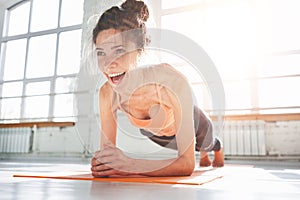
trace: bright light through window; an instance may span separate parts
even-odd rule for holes
[[[55,98],[55,102],[54,117],[72,116],[74,115],[73,100],[73,95],[71,94],[64,94],[60,95],[56,95]]]
[[[8,99],[2,99],[1,102],[1,119],[5,119],[14,121],[20,118],[21,112],[21,98],[10,98]]]
[[[58,20],[59,4],[59,0],[34,0],[33,3],[32,13],[31,28],[30,30],[33,32],[45,30],[52,29],[56,28],[58,25]]]
[[[61,17],[60,21],[60,25],[61,27],[74,25],[83,23],[82,22],[83,16],[83,6],[84,0],[62,0]],[[70,9],[71,8],[73,9]]]
[[[290,75],[299,74],[300,76],[300,55],[298,54],[291,54],[291,55],[271,56],[267,56],[263,57],[259,66],[258,70],[259,74],[261,77],[280,76]]]
[[[241,79],[251,77],[253,69],[255,66],[256,35],[255,18],[250,6],[247,1],[242,1],[239,3],[220,6],[214,5],[210,6],[206,9],[205,20],[205,32],[206,30],[204,48],[212,58],[221,75],[224,80]]]
[[[167,9],[179,7],[183,6],[192,5],[196,3],[203,2],[203,0],[162,0],[162,7],[163,9]]]
[[[74,116],[73,97],[75,91],[76,76],[80,68],[81,50],[81,37],[83,17],[83,10],[84,0],[27,0],[23,1],[17,1],[17,4],[6,9],[4,14],[5,18],[3,22],[3,32],[1,40],[0,65],[0,123],[8,123],[34,121],[58,121],[74,120],[76,116]]]
[[[9,22],[10,22],[7,29],[8,29],[7,34],[9,36],[21,34],[24,34],[28,32],[28,27],[30,8],[30,2],[25,2],[18,6],[7,13],[7,17],[9,18]],[[6,35],[6,33],[3,34]]]
[[[21,39],[19,40],[15,40],[7,42],[6,47],[6,54],[4,64],[4,74],[3,79],[6,80],[15,80],[22,79],[24,76],[24,70],[26,51],[26,46],[27,42],[26,39]],[[4,49],[6,44],[2,44],[2,49]]]
[[[201,11],[200,10],[196,10],[194,11],[184,12],[180,13],[167,15],[162,17],[162,28],[172,30],[184,35],[190,39],[194,41],[199,43],[201,45],[205,38],[204,39],[203,20],[203,15],[201,15]],[[193,26],[191,29],[191,20],[194,20],[197,19],[197,26]]]
[[[51,76],[54,74],[56,45],[56,37],[55,33],[50,35],[41,36],[37,37],[34,37],[30,39],[29,47],[29,51],[27,67],[26,76],[28,78],[33,78]]]
[[[26,86],[26,93],[24,94],[29,95],[34,95],[49,94],[50,92],[50,82],[48,81],[44,81],[42,82],[38,82],[28,83]]]
[[[39,119],[44,120],[43,118],[47,118],[49,114],[49,96],[38,96],[34,97],[29,97],[25,98],[25,107],[24,105],[25,111],[25,118],[27,118],[31,119],[35,121]]]
[[[81,40],[81,31],[77,30],[79,31],[74,31],[64,32],[60,34],[59,39],[58,61],[57,74],[60,75],[73,74],[78,73],[80,65],[80,60]]]
[[[300,5],[299,0],[256,1],[253,4],[248,1],[211,1],[207,0],[197,1],[174,1],[162,0],[163,15],[162,16],[162,28],[170,29],[176,31],[185,35],[203,47],[215,64],[223,80],[225,90],[226,102],[226,109],[231,111],[227,114],[256,112],[256,108],[261,108],[260,113],[283,112],[294,112],[300,101],[297,86],[299,86],[300,64],[300,42],[299,38],[300,32],[300,26],[297,25],[300,19],[300,13],[298,12]],[[198,101],[204,103],[203,107],[208,108],[209,101],[205,101],[201,96],[196,93]],[[181,68],[183,74],[188,74],[188,68]],[[292,107],[294,111],[286,109],[275,109],[282,107]],[[189,76],[190,81],[195,78]],[[271,79],[265,79],[269,77],[275,77]],[[283,77],[278,79],[273,79],[276,77]],[[276,108],[269,110],[266,108]]]
[[[300,104],[300,92],[299,94],[300,78],[298,77],[294,77],[292,78],[280,78],[261,80],[259,82],[259,99],[260,107],[265,108],[270,108],[294,106],[299,106]]]
[[[273,1],[268,5],[269,7],[264,9],[271,9],[272,14],[271,15],[272,22],[271,27],[272,27],[270,35],[272,39],[272,48],[275,52],[278,51],[299,50],[300,44],[300,38],[299,40],[300,32],[300,28],[299,24],[300,14],[299,10],[300,6],[300,0],[279,0]]]
[[[22,96],[23,82],[11,82],[3,84],[2,91],[2,97],[7,97]]]

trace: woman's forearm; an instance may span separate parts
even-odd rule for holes
[[[106,144],[102,150],[96,152],[91,162],[92,167],[91,168],[93,176],[98,177],[116,175],[132,175],[155,176],[186,176],[191,175],[194,169],[195,164],[194,151],[191,147],[182,155],[177,158],[164,160],[157,160],[137,159],[131,158],[125,155],[122,151],[111,144]]]
[[[132,167],[130,174],[136,175],[153,176],[187,176],[191,175],[194,169],[195,164],[195,160],[193,159],[189,159],[183,156],[177,158],[165,160],[155,160],[135,159],[131,159]]]

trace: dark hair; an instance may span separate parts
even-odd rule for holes
[[[116,6],[112,7],[104,12],[101,16],[97,24],[93,30],[93,42],[96,43],[96,39],[99,32],[109,29],[113,29],[121,31],[121,32],[126,31],[133,29],[137,29],[136,33],[134,37],[130,37],[129,39],[134,41],[139,49],[143,49],[148,40],[146,36],[146,28],[145,23],[149,17],[149,11],[147,5],[143,1],[133,0],[126,0],[120,7]]]

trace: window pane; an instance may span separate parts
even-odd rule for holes
[[[25,118],[44,118],[48,117],[49,103],[49,96],[39,96],[37,97],[29,97],[25,98],[25,104],[24,109],[25,107]]]
[[[43,81],[45,82],[40,82],[28,83],[26,86],[26,95],[34,95],[49,94],[50,92],[50,82],[48,81]]]
[[[1,104],[1,119],[15,119],[20,118],[21,104],[21,98],[10,98],[8,99],[4,99],[0,100]]]
[[[237,81],[239,82],[234,81],[232,82],[226,82],[224,85],[226,101],[226,109],[248,109],[252,107],[251,102],[251,85],[250,81]],[[243,111],[246,112],[248,111]]]
[[[205,10],[205,28],[206,34],[204,46],[206,51],[212,59],[224,80],[229,80],[251,78],[253,77],[253,67],[256,63],[255,59],[257,52],[257,42],[256,38],[257,34],[256,27],[256,21],[254,13],[249,2],[247,1],[234,1],[235,3],[222,4],[218,6],[213,4]]]
[[[165,9],[173,8],[177,7],[184,6],[192,4],[199,3],[203,2],[203,0],[162,0],[162,8]]]
[[[8,27],[7,35],[9,36],[27,33],[28,32],[29,16],[30,6],[30,2],[25,2],[8,11],[7,25]],[[5,32],[4,35],[6,35]]]
[[[75,30],[77,31],[73,31],[65,32],[61,33],[59,37],[58,63],[57,72],[58,75],[62,75],[78,73],[79,68],[80,64],[80,60],[81,40],[81,30]]]
[[[83,0],[62,0],[61,16],[60,21],[60,25],[61,27],[74,25],[79,24],[81,24],[83,19]]]
[[[55,33],[50,35],[40,36],[31,38],[29,44],[28,60],[27,65],[26,77],[29,78],[35,78],[39,77],[52,76],[54,73],[55,60],[56,44],[56,37]]]
[[[2,97],[11,97],[22,96],[23,83],[21,82],[13,82],[9,83],[5,83],[3,84]]]
[[[298,50],[300,45],[299,34],[300,36],[300,25],[299,27],[300,14],[299,10],[300,6],[300,0],[279,0],[275,1],[269,1],[269,5],[267,9],[272,9],[271,23],[272,27],[271,34],[272,42],[273,50],[275,51],[294,50]]]
[[[76,81],[75,83],[75,78],[57,78],[56,81],[55,88],[55,92],[58,93],[64,93],[73,92],[75,91],[75,87]]]
[[[160,51],[159,53],[160,63],[168,63],[178,71],[182,73],[189,81],[191,83],[196,83],[203,82],[203,80],[201,77],[201,72],[197,73],[199,72],[189,63],[181,57],[175,54],[173,54],[169,52]],[[153,64],[155,63],[151,63],[149,64]]]
[[[209,107],[212,105],[208,102],[211,102],[211,97],[209,92],[207,88],[204,84],[194,84],[192,85],[191,86],[192,90],[194,98],[195,98],[195,104],[200,108],[204,110],[209,110],[213,108]]]
[[[32,13],[31,24],[31,32],[39,31],[56,28],[58,24],[58,15],[59,1],[57,0],[34,0],[33,3]]]
[[[300,95],[299,91],[300,79],[299,77],[294,77],[292,78],[281,78],[262,80],[259,81],[259,106],[263,108],[278,107],[299,106],[300,106]]]
[[[166,15],[162,17],[162,28],[164,29],[168,29],[182,34],[196,42],[199,43],[204,39],[203,20],[203,15],[201,15],[201,11],[200,10],[197,10],[188,12],[177,13],[179,14]],[[192,29],[190,23],[191,19],[197,19],[197,26],[193,26]]]
[[[291,75],[296,74],[300,74],[300,55],[298,54],[292,54],[294,55],[280,56],[271,56],[265,57],[258,69],[259,70],[259,74],[261,77],[278,76]]]
[[[74,114],[73,101],[73,94],[64,94],[60,95],[56,95],[55,97],[54,110],[54,117],[71,116],[75,115]]]
[[[25,39],[19,39],[21,40],[16,40],[7,42],[6,47],[5,61],[4,68],[4,75],[3,79],[6,80],[13,80],[22,79],[24,76],[24,68],[25,64],[26,48],[27,40]],[[5,45],[3,45],[2,48],[3,50]]]

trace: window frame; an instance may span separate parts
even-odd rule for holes
[[[250,73],[253,78],[240,79],[236,78],[237,79],[223,79],[223,84],[226,85],[226,83],[233,82],[239,83],[239,81],[250,81],[250,103],[251,101],[250,108],[225,108],[225,115],[248,115],[259,114],[263,115],[268,114],[274,114],[275,113],[279,115],[286,113],[287,112],[279,110],[291,110],[287,113],[293,114],[294,113],[293,109],[300,110],[300,105],[281,106],[275,107],[260,107],[259,85],[259,81],[279,78],[283,78],[300,77],[300,74],[285,75],[277,76],[273,75],[267,76],[260,76],[256,68]],[[205,11],[209,4],[208,0],[202,0],[197,3],[190,3],[192,4],[177,7],[162,9],[162,0],[157,0],[154,5],[156,9],[157,21],[158,28],[162,28],[161,24],[163,16],[166,16],[174,14],[179,14],[185,12],[200,10],[205,18]],[[278,52],[268,52],[272,56],[276,56],[291,55],[298,54],[300,57],[300,47],[296,50],[286,50]],[[257,7],[255,0],[251,0],[247,2],[252,6],[252,9],[256,9]],[[205,108],[209,108],[209,97],[204,97]],[[195,82],[191,85],[204,85],[204,82]],[[209,113],[213,113],[214,109],[205,109]],[[258,25],[260,23],[258,18],[255,16],[255,21]],[[215,1],[213,3],[217,4],[219,2]]]
[[[19,118],[13,119],[9,119],[5,118],[0,120],[2,122],[6,123],[10,122],[14,123],[17,121],[20,123],[24,122],[39,121],[50,121],[57,120],[70,121],[70,117],[74,122],[76,117],[75,115],[71,116],[58,117],[54,116],[55,95],[70,94],[76,95],[74,91],[64,92],[56,92],[55,89],[56,80],[60,78],[76,78],[77,73],[70,74],[64,75],[57,75],[58,60],[59,46],[59,42],[60,34],[65,32],[72,31],[82,30],[83,25],[83,21],[79,24],[62,27],[61,28],[60,23],[62,8],[62,0],[58,0],[58,12],[57,27],[52,29],[33,32],[30,31],[30,27],[32,12],[33,0],[15,0],[0,6],[0,49],[1,54],[0,56],[1,60],[0,67],[0,100],[4,99],[13,98],[21,98],[21,110]],[[28,59],[28,54],[30,39],[33,37],[48,35],[50,34],[55,34],[56,39],[55,50],[55,59],[54,72],[53,76],[42,77],[34,78],[26,78],[27,63]],[[24,74],[23,79],[13,80],[3,80],[4,76],[4,69],[6,46],[7,42],[17,40],[19,39],[26,39],[26,51],[24,69]],[[29,18],[29,22],[28,26],[27,33],[23,34],[9,36],[4,34],[8,27],[9,19],[8,19],[10,10],[22,5],[22,3],[30,2]],[[34,97],[36,96],[48,96],[49,100],[48,117],[42,118],[25,118],[25,99],[28,97]],[[43,81],[50,81],[50,92],[45,95],[26,95],[26,85],[29,83],[40,82]],[[2,97],[2,90],[3,84],[18,81],[23,82],[22,95],[20,96],[6,97]],[[2,112],[0,105],[0,113]],[[80,37],[80,44],[82,40]],[[68,119],[69,120],[64,120],[64,118]]]

